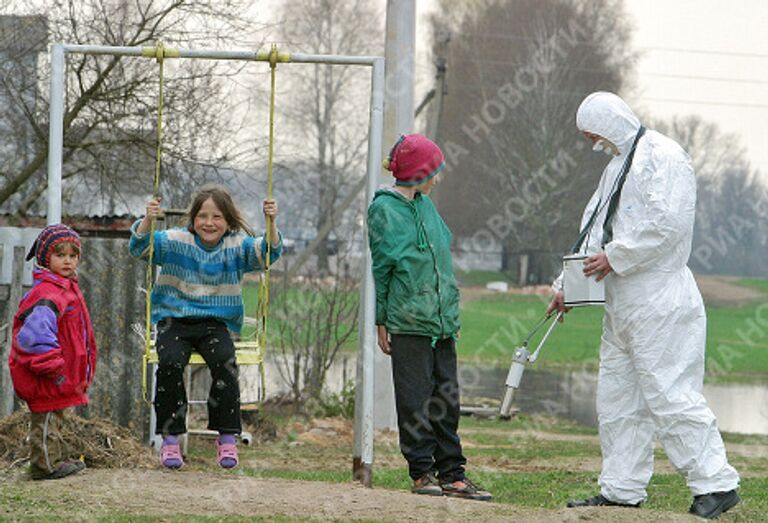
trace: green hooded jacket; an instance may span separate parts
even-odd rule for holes
[[[418,192],[412,201],[393,189],[378,189],[368,210],[368,227],[376,294],[376,325],[385,325],[390,333],[429,336],[434,341],[455,336],[459,329],[459,294],[453,270],[450,248],[452,234],[428,197]]]

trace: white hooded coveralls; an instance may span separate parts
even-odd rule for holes
[[[706,316],[701,296],[687,264],[692,241],[696,196],[696,182],[690,158],[676,142],[649,129],[639,141],[613,221],[613,238],[603,247],[613,271],[605,279],[606,300],[597,393],[597,408],[603,465],[599,481],[602,495],[611,501],[634,504],[643,501],[652,474],[655,439],[659,438],[672,464],[685,478],[693,495],[737,489],[740,477],[729,464],[715,418],[702,394],[706,329]],[[596,92],[584,99],[577,112],[577,128],[606,138],[618,147],[620,154],[609,162],[581,220],[583,229],[599,201],[601,210],[581,251],[591,255],[600,252],[607,204],[614,184],[641,124],[623,100],[612,93]],[[561,278],[553,286],[559,291]]]

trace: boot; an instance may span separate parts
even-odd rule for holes
[[[740,502],[740,498],[735,489],[727,492],[715,492],[693,497],[695,498],[689,510],[690,513],[703,518],[714,519]]]

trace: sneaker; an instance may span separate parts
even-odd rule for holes
[[[612,506],[623,507],[639,508],[642,502],[635,504],[630,504],[611,501],[600,494],[591,498],[580,500],[572,500],[567,503],[567,507],[571,508],[580,507]]]
[[[484,501],[489,501],[493,498],[489,492],[484,490],[467,478],[462,479],[464,480],[442,483],[441,484],[442,491],[445,496]]]
[[[427,473],[418,479],[414,480],[411,490],[412,493],[423,495],[439,496],[443,496],[443,490],[435,477],[432,473]]]
[[[165,468],[177,470],[183,467],[184,463],[182,454],[176,436],[168,436],[165,437],[161,447],[160,458],[161,463]]]
[[[56,467],[53,472],[41,475],[35,474],[31,475],[33,480],[50,480],[59,479],[78,473],[86,468],[85,462],[78,460],[73,460],[62,463]]]
[[[740,502],[740,498],[735,490],[723,492],[717,492],[696,496],[689,510],[690,513],[703,518],[714,519]]]
[[[226,469],[230,469],[236,467],[239,463],[238,451],[235,442],[234,436],[230,435],[223,435],[216,439],[217,458],[217,462],[219,466]]]

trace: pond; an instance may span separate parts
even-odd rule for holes
[[[528,368],[524,373],[519,390],[515,393],[514,404],[523,413],[543,413],[562,417],[591,426],[597,426],[595,399],[598,375],[593,371],[582,370],[570,371],[556,371]],[[768,384],[705,384],[703,392],[717,419],[720,430],[734,433],[768,435]],[[497,399],[501,397],[508,367],[485,367],[463,366],[460,372],[460,382],[464,398],[481,397]]]
[[[564,371],[527,368],[523,376],[521,385],[514,398],[514,406],[524,413],[546,414],[565,418],[590,426],[597,426],[595,399],[597,383],[597,373],[591,370],[581,370]],[[704,384],[704,394],[718,421],[718,426],[722,431],[734,433],[768,435],[768,384]],[[497,401],[502,397],[508,367],[494,367],[459,364],[459,378],[463,400],[473,401],[477,398],[487,398]],[[386,360],[377,358],[376,428],[396,428],[396,418],[393,398],[388,401],[391,391],[381,384],[390,377],[389,366],[380,364]],[[343,355],[329,369],[326,384],[331,392],[338,393],[345,382],[355,379],[355,356]],[[281,376],[277,358],[267,358],[266,370],[266,390],[268,396],[285,393],[290,390]],[[259,373],[257,369],[242,367],[241,372],[241,388],[244,402],[256,400],[258,394]],[[210,382],[203,379],[199,395],[204,395]]]

